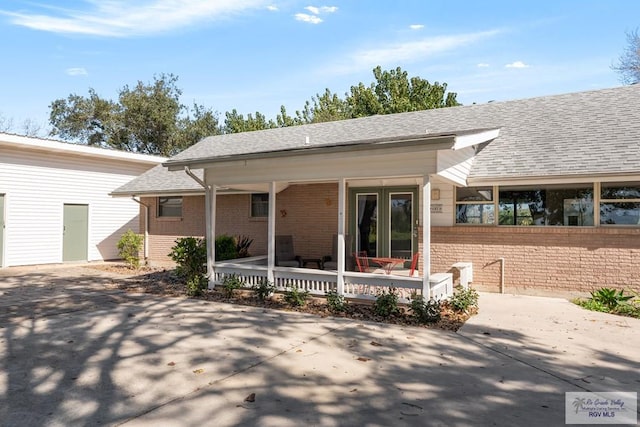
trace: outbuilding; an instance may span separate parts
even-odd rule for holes
[[[166,158],[62,142],[54,140],[0,133],[0,267],[69,262],[81,262],[118,259],[117,243],[123,233],[129,229],[137,231],[139,227],[139,206],[137,202],[128,198],[113,199],[108,193],[162,162]]]

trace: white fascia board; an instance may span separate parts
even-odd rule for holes
[[[46,151],[54,153],[72,154],[97,158],[114,159],[146,164],[158,164],[168,160],[165,157],[101,148],[78,144],[69,143],[56,140],[29,137],[11,134],[0,133],[0,146],[5,146],[42,151]]]
[[[556,184],[580,184],[598,182],[636,182],[640,181],[640,175],[622,174],[591,174],[589,175],[551,175],[535,177],[505,177],[492,179],[490,178],[469,178],[467,182],[468,186],[486,186],[499,185],[503,186],[516,185],[533,185]]]
[[[499,136],[500,130],[499,128],[497,129],[492,129],[470,133],[469,134],[457,135],[454,138],[454,143],[452,149],[457,150],[491,141]]]

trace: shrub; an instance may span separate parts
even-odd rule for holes
[[[327,305],[330,311],[334,313],[342,312],[346,311],[347,307],[347,303],[343,295],[338,294],[334,289],[330,291],[326,292],[326,299]]]
[[[426,301],[422,295],[418,295],[413,298],[411,304],[412,314],[417,321],[421,323],[434,323],[439,321],[441,317],[441,306],[440,301],[432,298]]]
[[[245,283],[235,274],[225,276],[222,282],[222,287],[227,298],[232,298],[235,291],[242,288]]]
[[[194,276],[188,279],[186,283],[187,291],[186,291],[188,296],[195,297],[201,296],[203,292],[207,287],[208,282],[203,274],[199,276]]]
[[[390,316],[395,313],[399,312],[398,303],[398,297],[396,288],[392,287],[387,291],[384,290],[380,293],[379,293],[373,305],[373,309],[375,314],[385,318]]]
[[[300,307],[304,305],[309,296],[309,292],[302,290],[296,286],[287,289],[284,294],[284,301],[294,307]]]
[[[234,238],[230,236],[226,235],[221,235],[216,237],[215,242],[215,260],[220,261],[238,258],[238,253],[236,247],[236,242]]]
[[[249,248],[254,240],[246,236],[238,236],[235,238],[236,242],[236,252],[238,257],[241,258],[250,257]]]
[[[266,300],[270,295],[274,293],[276,289],[275,285],[265,278],[263,278],[256,284],[252,285],[252,289],[255,293],[257,298],[262,301]]]
[[[181,276],[189,280],[196,276],[205,276],[206,272],[206,268],[207,256],[205,239],[190,237],[176,239],[176,244],[171,248],[172,250],[169,255],[173,261],[177,263],[176,272]]]
[[[459,285],[457,285],[454,295],[449,298],[449,303],[454,310],[460,312],[468,312],[472,309],[477,309],[478,305],[478,300],[479,296],[476,290],[470,287],[466,288],[466,289]]]
[[[133,268],[138,268],[140,265],[139,253],[142,247],[144,238],[143,236],[135,233],[130,229],[125,233],[123,234],[117,244],[120,257]]]
[[[615,289],[603,287],[597,290],[591,291],[591,300],[595,302],[599,303],[606,307],[610,310],[614,310],[619,305],[625,303],[634,297],[631,295],[625,295],[623,290],[616,291]]]

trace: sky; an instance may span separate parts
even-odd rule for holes
[[[116,100],[121,87],[150,82],[162,73],[178,75],[177,86],[183,91],[181,101],[185,105],[201,104],[221,114],[236,108],[241,114],[260,112],[273,120],[283,104],[291,114],[303,107],[304,102],[327,88],[343,97],[352,85],[373,83],[372,69],[379,65],[386,71],[400,67],[410,75],[446,84],[462,104],[508,100],[620,86],[619,75],[611,68],[626,47],[626,33],[640,27],[640,0],[482,0],[366,0],[328,0],[324,2],[288,0],[36,0],[30,1],[0,0],[0,76],[0,118],[11,119],[16,128],[27,119],[47,130],[50,103],[73,94],[86,96],[91,87],[103,98]]]

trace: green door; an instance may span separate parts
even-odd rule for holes
[[[4,267],[4,251],[3,253],[4,233],[5,226],[4,219],[4,199],[5,195],[0,193],[0,267]]]
[[[389,187],[387,188],[355,188],[350,190],[350,229],[355,231],[355,251],[366,252],[369,257],[386,256],[397,258],[411,259],[412,254],[416,252],[418,247],[417,236],[417,187]]]
[[[64,204],[63,223],[63,262],[78,261],[86,261],[88,258],[88,205],[70,204]]]

